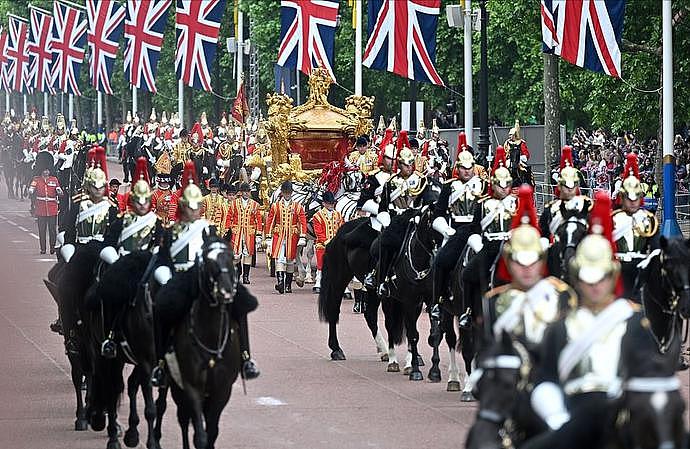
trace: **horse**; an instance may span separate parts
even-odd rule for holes
[[[168,370],[172,379],[170,388],[177,407],[177,417],[182,432],[183,448],[189,448],[188,426],[191,420],[194,430],[194,445],[196,449],[206,448],[213,449],[218,435],[218,425],[221,413],[231,396],[232,387],[240,372],[241,358],[238,335],[238,325],[233,309],[237,307],[236,294],[241,287],[235,272],[232,249],[225,240],[213,235],[205,235],[202,251],[195,264],[187,274],[190,282],[189,291],[180,294],[191,296],[182,300],[192,299],[191,308],[184,319],[173,331],[173,352],[166,355]]]
[[[549,247],[547,255],[547,264],[549,273],[553,276],[563,280],[567,280],[570,261],[574,255],[578,244],[587,235],[588,229],[588,225],[586,218],[580,217],[573,213],[569,213],[561,204],[561,213],[565,219],[556,230],[553,244]]]
[[[371,256],[370,247],[379,233],[368,224],[370,218],[360,217],[344,223],[338,230],[336,234],[326,246],[323,258],[321,288],[318,301],[318,314],[321,321],[328,323],[329,327],[328,345],[331,350],[330,359],[336,361],[346,360],[346,356],[339,343],[337,335],[337,325],[339,321],[341,304],[346,287],[354,277],[361,281],[374,269],[374,260]],[[373,291],[366,290],[366,301],[367,305],[364,313],[365,319],[375,341],[378,355],[381,361],[388,361],[388,345],[378,327],[378,309],[381,301]]]

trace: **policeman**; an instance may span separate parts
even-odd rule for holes
[[[635,288],[636,282],[639,272],[637,265],[648,256],[650,252],[659,247],[659,227],[658,222],[654,214],[642,208],[643,198],[643,193],[640,181],[636,154],[632,152],[627,156],[623,174],[623,181],[619,190],[618,195],[621,207],[613,213],[613,222],[614,228],[613,235],[617,250],[616,257],[621,263],[621,272],[624,288],[624,296],[635,301],[640,301],[639,288]]]

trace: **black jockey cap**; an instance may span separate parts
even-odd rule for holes
[[[368,139],[366,136],[362,135],[363,136],[359,136],[356,141],[356,147],[365,146],[369,145],[368,144]]]
[[[286,193],[291,193],[293,192],[293,188],[292,183],[291,181],[284,181],[281,186],[281,192]]]
[[[249,192],[250,190],[250,186],[248,183],[244,182],[240,184],[239,189],[240,192]]]
[[[227,188],[227,192],[230,194],[236,194],[237,192],[237,186],[234,184],[229,184]]]
[[[329,192],[328,190],[323,193],[322,198],[322,202],[326,204],[335,204],[335,199],[334,195],[330,190]]]
[[[187,129],[183,128],[182,128],[179,133],[179,137],[182,138],[189,136],[187,135],[189,134]]]
[[[120,186],[121,184],[121,182],[116,178],[114,178],[110,180],[109,185],[115,185]]]
[[[219,180],[216,178],[210,178],[208,182],[208,187],[211,188],[218,188],[219,186]]]
[[[419,143],[417,139],[415,138],[410,138],[409,140],[409,144],[410,148],[419,149]]]
[[[156,175],[156,179],[158,183],[168,183],[168,184],[172,183],[172,175],[167,173],[159,173]]]

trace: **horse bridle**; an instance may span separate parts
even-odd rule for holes
[[[409,238],[407,238],[407,246],[406,250],[408,263],[415,276],[414,281],[421,281],[427,277],[432,268],[432,264],[430,263],[428,268],[418,270],[413,263],[411,253],[412,242],[413,238],[426,254],[432,259],[434,255],[433,249],[429,249],[419,238],[416,226],[413,226]],[[431,214],[430,210],[426,210],[420,217],[420,221],[426,217],[426,215]]]
[[[218,280],[213,276],[208,273],[204,283],[204,273],[207,271],[203,269],[205,265],[203,255],[200,254],[197,258],[197,263],[198,267],[197,271],[199,286],[202,295],[206,297],[211,307],[216,307],[222,304],[232,304],[234,297],[237,290],[238,280],[236,276],[232,276],[233,281],[231,289],[227,297],[219,286]],[[224,243],[220,242],[214,242],[205,249],[204,253],[215,251],[226,251],[230,248]],[[226,266],[220,268],[220,274],[227,274],[231,271]],[[210,286],[210,289],[205,289],[204,286]]]

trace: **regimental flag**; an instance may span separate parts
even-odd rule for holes
[[[176,62],[177,77],[182,80],[184,84],[201,90],[212,91],[211,80],[211,68],[215,60],[218,43],[219,29],[226,4],[226,0],[177,0],[176,15],[176,35],[177,39]]]
[[[53,18],[50,14],[36,8],[30,7],[30,24],[29,41],[27,47],[29,58],[28,83],[31,87],[45,93],[55,94],[52,81],[52,73],[51,69],[53,56],[52,51],[52,36]]]
[[[89,26],[87,38],[90,52],[90,83],[98,91],[113,95],[113,91],[110,82],[119,46],[119,42],[124,30],[125,8],[112,0],[86,0],[87,17]]]
[[[7,73],[8,59],[6,55],[8,36],[7,30],[1,27],[0,28],[0,87],[7,92],[11,91],[8,85]]]
[[[389,71],[406,78],[433,83],[440,86],[445,86],[435,67],[437,24],[441,0],[368,0],[368,11],[369,37],[363,57],[363,65],[372,69]]]
[[[231,114],[236,121],[241,124],[245,124],[246,120],[249,116],[249,108],[246,93],[245,84],[243,79],[242,81],[238,93],[234,101]]]
[[[339,6],[338,0],[281,0],[281,28],[280,41],[277,64],[284,67],[298,67],[300,71],[309,75],[313,67],[325,67],[332,79],[336,79],[332,68],[334,55],[335,30]]]
[[[9,88],[18,92],[27,92],[27,87],[26,80],[28,76],[28,60],[29,58],[27,49],[28,33],[28,23],[25,19],[12,15],[8,15],[8,35],[5,56],[7,59],[7,81]]]
[[[155,81],[157,66],[163,41],[163,33],[167,20],[168,12],[173,0],[151,0],[147,1],[133,0],[127,0],[127,14],[124,33],[127,43],[124,55],[125,78],[135,87],[147,90],[153,93],[157,92]]]
[[[621,57],[620,44],[622,36],[626,0],[571,1],[561,0],[541,0],[541,16],[543,47],[544,52],[556,54],[572,64],[594,71],[617,77],[621,77]]]
[[[52,49],[53,55],[52,70],[54,86],[67,93],[80,96],[81,92],[78,86],[80,71],[85,54],[85,47],[87,35],[87,19],[81,10],[57,0],[54,3],[53,16],[53,34]]]

